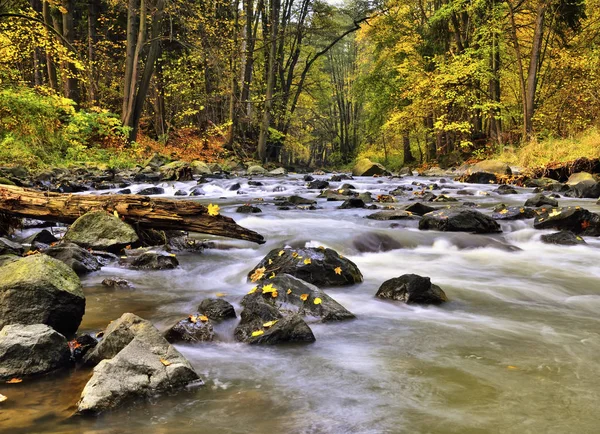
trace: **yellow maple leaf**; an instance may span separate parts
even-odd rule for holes
[[[302,301],[306,301],[308,299],[309,295],[310,294],[302,294],[301,293],[300,298]]]
[[[272,284],[267,284],[269,285],[264,285],[262,288],[262,293],[264,294],[268,293],[272,293],[272,292],[276,291],[276,287],[275,289]]]
[[[334,270],[335,274],[340,275],[341,275],[342,271],[341,267],[337,266],[339,267],[336,267]]]
[[[292,293],[292,290],[290,289],[288,289],[286,293],[288,294],[288,295]]]
[[[309,265],[307,264],[311,264],[311,260],[312,259],[308,258],[304,260],[304,264]]]
[[[557,216],[561,214],[561,210],[557,209],[555,209],[550,213],[549,213],[548,217],[553,217]]]
[[[280,250],[278,253],[278,256],[281,256],[286,253],[285,252],[284,250]]]
[[[173,363],[169,361],[168,360],[164,359],[163,359],[161,357],[160,362],[165,366],[169,366]]]
[[[276,324],[279,321],[277,320],[272,320],[274,321],[270,321],[263,324],[264,329],[265,328],[269,328]]]
[[[322,299],[318,297],[314,299],[314,304],[317,305],[321,304],[322,303]]]
[[[194,315],[189,315],[188,318],[189,321],[193,323],[196,323],[198,319],[198,317]]]
[[[272,294],[271,292],[272,298],[276,298],[278,297],[278,293],[276,289],[274,292],[273,290]]]
[[[208,322],[209,318],[207,316],[203,315],[202,315],[198,317],[199,320],[203,322]]]
[[[250,277],[251,281],[254,282],[255,282],[263,278],[266,271],[266,268],[264,267],[260,267],[259,269],[258,267]]]
[[[214,204],[209,204],[207,208],[209,216],[215,216],[219,215],[220,208],[218,205]]]
[[[253,287],[248,293],[248,294],[252,294],[256,292],[258,288],[257,286]]]
[[[252,337],[256,337],[264,334],[264,331],[262,330],[256,330],[258,331],[253,331],[252,333]]]

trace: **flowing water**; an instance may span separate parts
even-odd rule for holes
[[[600,241],[588,238],[588,246],[567,247],[542,244],[540,236],[551,231],[534,231],[531,220],[502,223],[503,234],[489,236],[418,231],[416,221],[387,222],[364,219],[372,211],[360,209],[338,210],[339,202],[318,201],[319,210],[277,210],[272,201],[273,197],[296,194],[315,199],[317,191],[307,190],[300,176],[260,179],[264,186],[250,187],[245,180],[215,180],[201,186],[207,195],[198,199],[204,203],[219,203],[222,214],[234,217],[238,223],[264,235],[268,241],[263,247],[236,240],[221,240],[202,254],[179,254],[180,268],[166,271],[133,271],[112,266],[82,279],[88,307],[80,331],[97,331],[126,311],[151,320],[161,331],[192,312],[203,298],[220,294],[240,311],[239,301],[250,288],[245,276],[269,250],[286,246],[329,246],[356,263],[364,275],[364,283],[350,287],[326,289],[330,295],[358,317],[354,321],[311,325],[317,341],[311,345],[260,347],[235,342],[232,337],[235,320],[215,326],[219,342],[177,347],[205,380],[205,386],[164,395],[91,419],[72,416],[80,393],[91,373],[87,368],[13,385],[0,384],[0,392],[10,398],[0,406],[0,432],[105,433],[136,432],[171,433],[597,433],[600,420],[597,410],[600,394]],[[407,273],[422,274],[444,289],[451,301],[441,306],[421,307],[374,299],[374,295],[383,281]],[[496,186],[464,185],[450,181],[440,185],[454,197],[458,187],[470,190],[474,196],[457,196],[461,199],[476,202],[485,213],[496,204],[521,205],[532,192],[521,188],[518,195],[500,196],[491,192]],[[398,179],[360,178],[350,181],[359,192],[369,191],[376,195],[416,181],[428,183],[439,179],[409,178]],[[134,289],[109,289],[99,284],[107,276],[121,276],[134,284]],[[236,206],[261,198],[262,214],[248,216],[234,213]],[[580,205],[598,213],[596,201],[559,198],[560,205]],[[195,183],[165,183],[167,197],[179,189],[189,190]],[[241,182],[243,195],[227,189],[235,182]],[[132,187],[134,192],[148,185]]]

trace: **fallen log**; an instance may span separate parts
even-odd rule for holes
[[[240,226],[231,218],[220,215],[209,215],[207,207],[197,202],[186,200],[176,200],[136,195],[79,195],[45,192],[13,186],[3,185],[0,188],[0,213],[11,216],[57,222],[69,224],[85,213],[96,210],[105,210],[111,213],[115,211],[128,223],[143,228],[163,230],[183,230],[245,240],[261,244],[265,242],[263,236],[258,233]]]

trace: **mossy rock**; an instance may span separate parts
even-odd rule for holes
[[[10,185],[15,186],[16,184],[12,181],[6,178],[2,177],[0,177],[0,185]]]
[[[86,248],[91,248],[95,250],[103,250],[112,251],[119,250],[128,245],[138,242],[138,235],[132,227],[115,216],[104,211],[93,211],[85,214],[77,219],[71,226],[65,235],[64,240],[74,243]]]

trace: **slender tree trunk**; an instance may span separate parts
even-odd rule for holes
[[[540,58],[542,50],[542,45],[545,19],[545,15],[548,5],[543,1],[538,7],[536,17],[534,34],[532,50],[527,78],[526,97],[527,97],[525,119],[524,133],[526,133],[526,138],[530,138],[533,131],[533,117],[535,113],[535,101],[540,63]]]
[[[136,90],[139,65],[141,52],[144,46],[146,39],[146,32],[147,10],[146,0],[140,0],[140,17],[137,38],[133,55],[131,78],[129,89],[129,96],[128,105],[125,114],[125,120],[124,124],[132,128],[132,135],[135,129],[136,135],[133,135],[133,142],[137,134],[137,125],[133,125],[137,122],[134,119],[134,107],[137,102],[137,97]],[[155,68],[153,64],[151,68]]]
[[[410,145],[410,137],[408,133],[404,133],[406,134],[403,134],[403,164],[405,165],[413,163],[415,160],[411,152]]]
[[[48,85],[51,89],[56,90],[58,89],[58,81],[57,77],[56,68],[49,50],[47,48],[45,53],[46,59],[46,64],[48,79]],[[53,26],[52,22],[52,18],[50,12],[50,7],[47,1],[43,1],[43,18],[46,26]]]
[[[239,54],[238,40],[239,22],[239,0],[234,0],[233,5],[234,12],[233,47],[230,59],[231,77],[230,90],[229,113],[229,119],[231,123],[229,129],[227,137],[227,148],[233,150],[236,133],[238,129],[239,119],[239,102],[237,101],[238,91],[238,87],[237,58]]]
[[[127,9],[128,13],[127,18],[127,31],[126,54],[125,69],[123,83],[123,94],[122,115],[121,119],[123,124],[127,126],[128,109],[130,105],[130,99],[134,98],[131,92],[131,84],[133,80],[133,71],[135,47],[137,28],[136,22],[137,16],[137,0],[129,0]]]
[[[98,18],[98,0],[88,0],[88,79],[89,99],[92,104],[97,104],[98,98],[97,78],[95,60],[95,48],[98,40],[96,27]]]
[[[271,0],[270,15],[270,46],[268,60],[266,97],[258,144],[258,154],[261,161],[266,162],[267,154],[267,141],[269,134],[270,122],[271,122],[275,82],[277,40],[278,30],[279,14],[280,0]]]
[[[74,4],[74,0],[62,0],[62,5],[64,9],[63,16],[63,30],[62,34],[66,41],[72,44],[74,40],[74,23],[73,18]],[[76,76],[77,72],[75,66],[70,62],[66,67],[66,78],[63,83],[65,97],[69,98],[78,103],[80,99],[79,96],[78,84]]]

